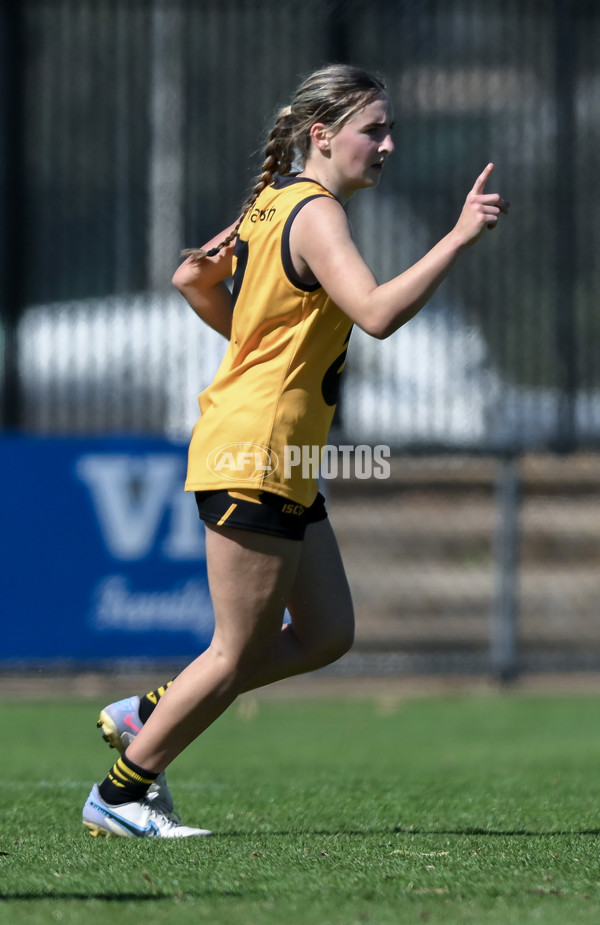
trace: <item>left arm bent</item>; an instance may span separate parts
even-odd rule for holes
[[[173,284],[184,297],[196,314],[208,325],[228,339],[231,333],[232,311],[231,294],[224,281],[232,275],[234,241],[227,246],[221,249],[216,256],[198,259],[189,256],[176,270],[172,280]],[[232,230],[234,226],[230,226],[206,244],[203,249],[208,250],[218,245]]]

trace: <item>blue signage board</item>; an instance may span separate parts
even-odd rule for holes
[[[0,518],[2,629],[0,637],[0,665],[13,662],[74,661],[78,663],[103,663],[123,659],[189,659],[208,647],[213,629],[213,615],[206,575],[204,528],[198,516],[193,494],[184,493],[187,447],[157,439],[129,438],[68,439],[3,436],[0,440],[0,474],[3,498]]]

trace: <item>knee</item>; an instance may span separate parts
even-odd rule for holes
[[[352,624],[346,627],[342,633],[336,638],[335,655],[336,659],[341,657],[347,653],[353,646],[355,637],[355,631],[354,624],[352,621]]]
[[[348,613],[343,620],[336,621],[335,625],[331,627],[329,632],[325,634],[321,641],[320,652],[323,665],[331,664],[345,655],[352,647],[354,642],[355,634],[354,618],[352,613]]]
[[[219,665],[219,673],[234,690],[243,690],[246,685],[257,673],[269,658],[276,645],[277,638],[267,640],[248,642],[243,645],[236,646],[218,645],[213,641],[211,648]]]

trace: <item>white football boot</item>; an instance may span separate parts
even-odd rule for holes
[[[152,801],[146,798],[133,802],[117,805],[107,804],[100,796],[97,785],[94,785],[83,808],[82,819],[84,825],[94,837],[136,837],[140,838],[151,837],[176,838],[198,836],[208,836],[212,834],[209,830],[184,826],[159,809],[156,800]]]

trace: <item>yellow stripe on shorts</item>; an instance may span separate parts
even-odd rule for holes
[[[217,526],[222,526],[237,507],[237,503],[232,503],[225,513],[217,523]]]

